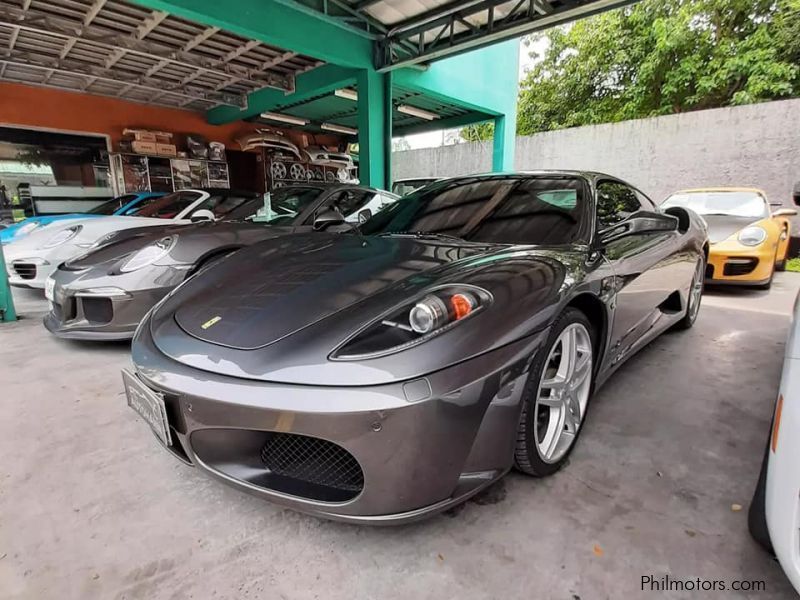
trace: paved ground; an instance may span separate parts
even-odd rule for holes
[[[0,329],[0,597],[16,599],[299,598],[495,599],[743,598],[730,592],[673,594],[640,591],[641,576],[720,580],[763,579],[768,589],[748,597],[763,599],[795,598],[779,567],[748,538],[745,513],[756,479],[778,381],[789,314],[800,275],[779,276],[771,293],[740,290],[709,291],[696,328],[688,332],[665,335],[630,361],[596,397],[582,441],[566,470],[545,481],[513,474],[461,509],[411,527],[376,529],[331,523],[278,508],[207,479],[158,448],[151,434],[125,405],[118,370],[129,362],[125,345],[93,345],[56,341],[39,325],[44,302],[32,293],[16,294],[23,320]]]

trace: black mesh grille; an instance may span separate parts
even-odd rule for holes
[[[23,279],[29,280],[35,278],[37,273],[37,268],[35,264],[29,263],[16,263],[12,265],[14,270],[19,277]]]
[[[737,259],[743,262],[725,262],[723,273],[726,276],[736,276],[749,274],[755,269],[759,261],[753,257],[748,259]]]
[[[113,308],[112,301],[107,298],[83,298],[83,309],[84,315],[89,322],[95,324],[102,324],[109,323],[113,317]]]
[[[362,490],[364,481],[361,467],[353,456],[345,449],[329,441],[311,437],[293,434],[275,433],[267,442],[261,452],[262,461],[272,473],[305,482],[356,494]]]

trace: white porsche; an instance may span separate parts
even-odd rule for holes
[[[763,546],[774,553],[793,586],[800,594],[800,471],[798,460],[800,456],[800,295],[795,302],[792,325],[786,347],[781,381],[765,457],[749,514],[749,526],[751,534]]]
[[[5,260],[11,286],[44,289],[49,276],[60,264],[102,244],[111,235],[120,231],[145,227],[164,225],[166,220],[174,224],[187,224],[205,220],[210,221],[222,219],[232,210],[255,197],[253,193],[219,189],[191,188],[169,194],[147,205],[132,216],[112,216],[97,218],[72,220],[43,227],[22,239],[4,246]]]

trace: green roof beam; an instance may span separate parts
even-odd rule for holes
[[[186,19],[223,29],[239,35],[344,67],[359,68],[373,68],[373,42],[372,37],[340,20],[288,0],[236,0],[232,2],[224,2],[217,0],[131,0],[135,3],[154,10],[164,11]]]

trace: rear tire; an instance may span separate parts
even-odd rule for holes
[[[769,450],[769,439],[762,464],[759,477],[751,504],[748,513],[748,527],[751,535],[767,552],[774,553],[768,529],[766,517],[766,483],[768,466]]]
[[[576,444],[581,431],[593,387],[594,345],[594,329],[584,313],[574,308],[568,308],[554,321],[547,339],[533,361],[522,399],[522,409],[518,426],[514,465],[519,470],[530,475],[540,477],[551,475],[563,467]]]
[[[784,260],[776,261],[775,266],[775,271],[782,272],[786,271],[786,259],[782,259]]]

